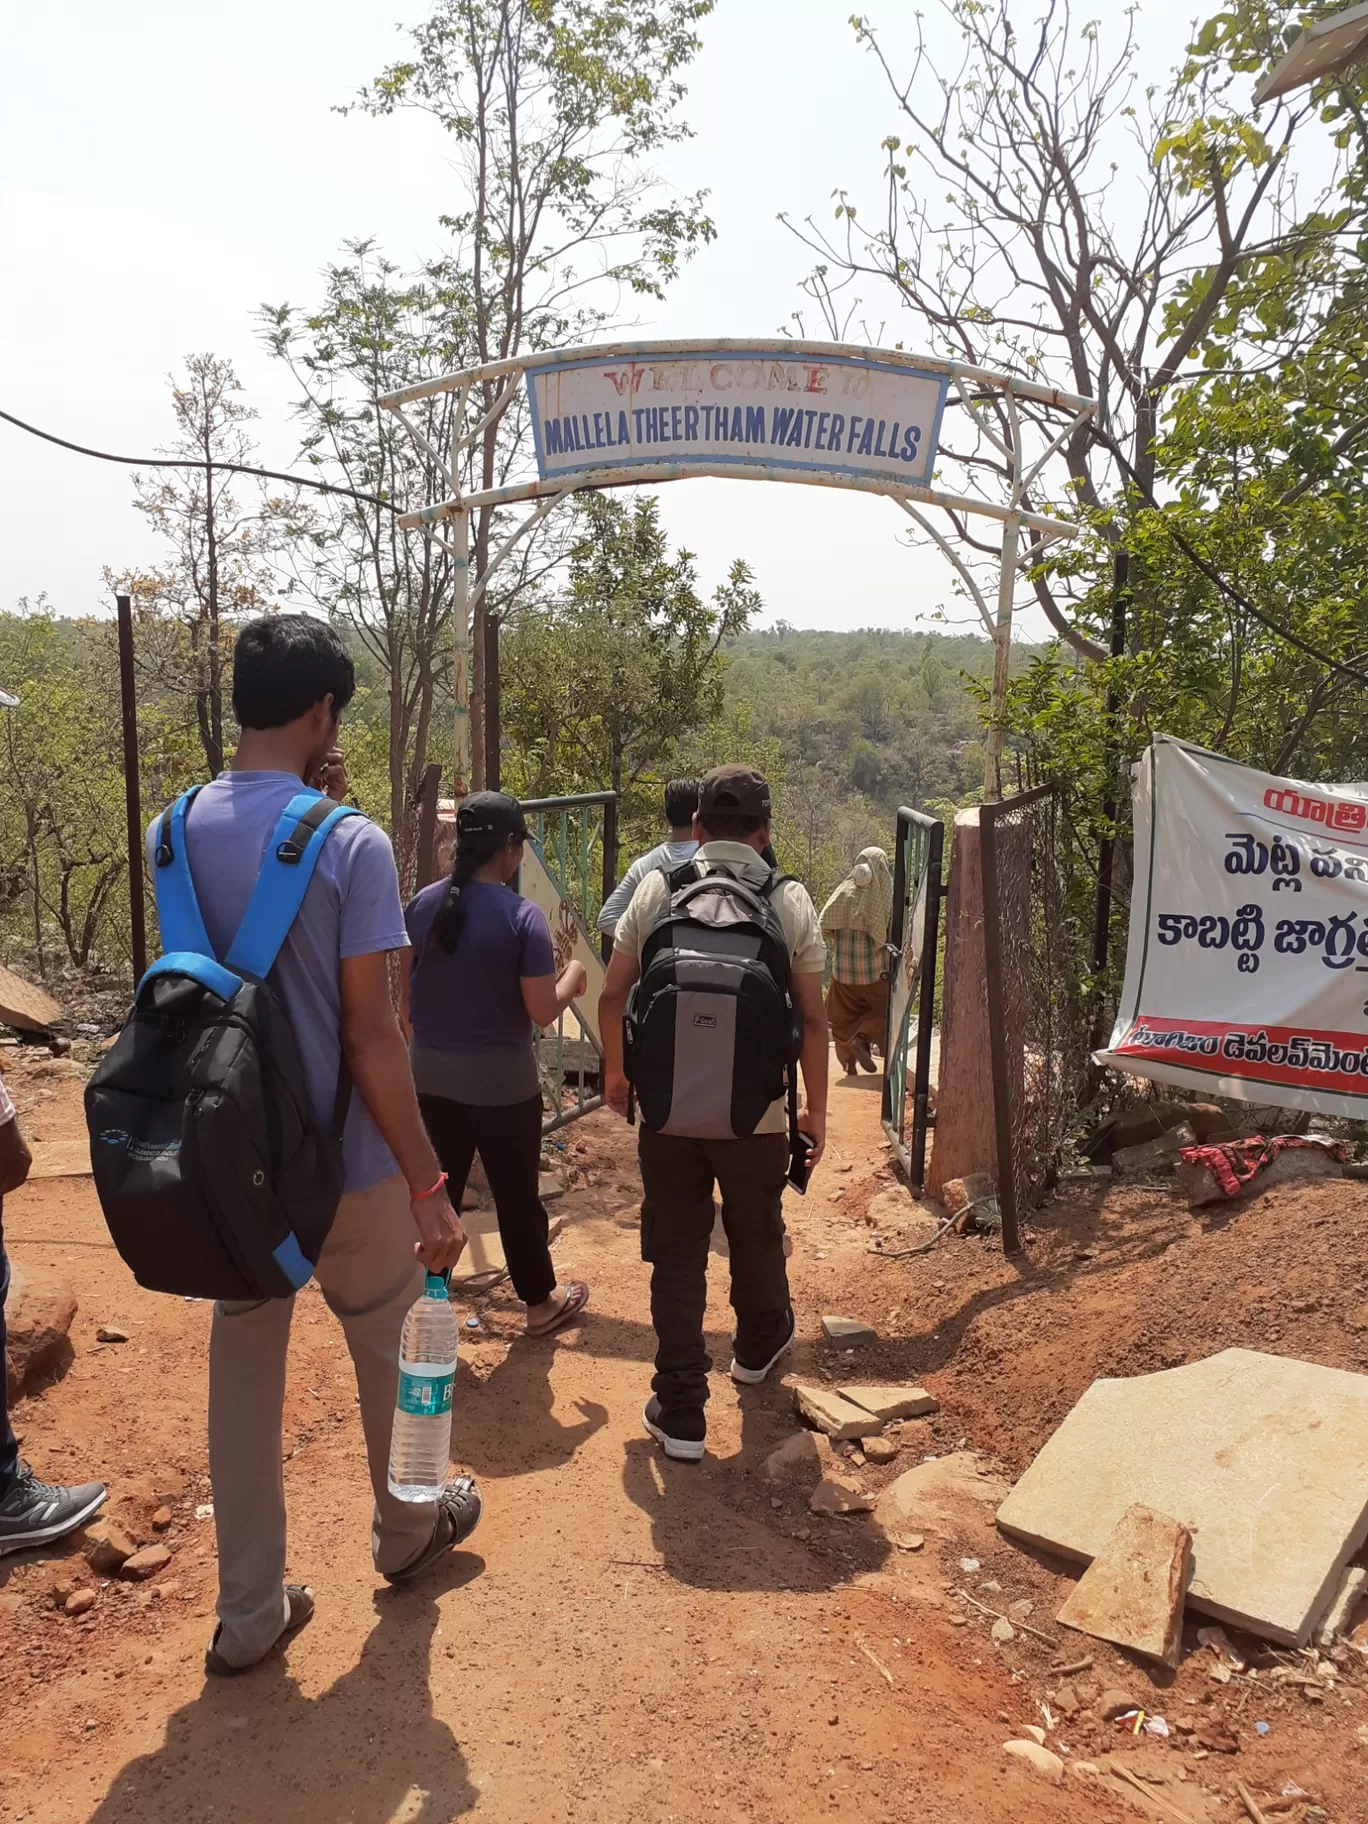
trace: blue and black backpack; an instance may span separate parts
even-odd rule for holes
[[[350,1071],[342,1057],[330,1127],[316,1124],[294,1033],[269,978],[328,836],[341,818],[359,813],[309,789],[294,796],[278,822],[252,896],[227,956],[220,963],[209,943],[185,854],[185,821],[199,787],[167,806],[158,832],[154,879],[164,952],[139,983],[129,1018],[86,1088],[85,1103],[95,1184],[114,1245],[141,1285],[157,1291],[207,1298],[252,1299],[290,1295],[309,1280],[335,1215],[343,1184],[342,1135],[351,1093]]]

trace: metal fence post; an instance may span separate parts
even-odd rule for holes
[[[140,798],[140,760],[138,742],[131,599],[127,594],[116,595],[123,751],[125,780],[130,917],[130,949],[135,988],[147,970],[144,892],[143,837]]]

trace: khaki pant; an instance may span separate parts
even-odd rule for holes
[[[292,1297],[253,1302],[220,1302],[215,1306],[210,1347],[209,1451],[218,1547],[220,1654],[233,1665],[250,1665],[267,1651],[285,1627],[286,1518],[282,1466],[282,1421]],[[354,1365],[375,1505],[372,1546],[376,1570],[389,1575],[411,1564],[433,1539],[436,1505],[402,1503],[388,1493],[387,1473],[402,1326],[407,1310],[423,1288],[424,1274],[412,1251],[416,1236],[405,1180],[396,1175],[371,1189],[343,1196],[315,1275],[331,1310],[339,1318]]]
[[[881,1046],[885,1043],[889,983],[884,979],[872,984],[854,985],[832,978],[826,998],[826,1011],[838,1061],[843,1069],[848,1069],[855,1054],[852,1041],[860,1035],[871,1043]]]

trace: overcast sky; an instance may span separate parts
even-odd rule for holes
[[[0,133],[0,407],[79,442],[133,454],[152,453],[171,434],[167,377],[192,350],[231,356],[257,409],[261,461],[285,468],[295,455],[287,379],[254,343],[253,311],[261,301],[309,303],[320,294],[319,272],[345,238],[372,234],[402,263],[441,246],[437,216],[457,199],[440,132],[414,115],[379,122],[330,111],[401,49],[394,21],[425,16],[410,0],[124,0],[48,0],[0,12],[0,61],[6,89]],[[789,322],[809,256],[775,218],[780,210],[829,218],[836,185],[873,200],[894,111],[873,61],[854,44],[848,0],[719,0],[691,78],[687,115],[698,137],[664,157],[660,169],[680,191],[707,186],[720,235],[637,331],[648,336],[772,336]],[[661,490],[669,530],[696,552],[710,587],[738,554],[754,566],[769,618],[811,627],[912,626],[948,597],[940,559],[909,546],[903,517],[888,500],[805,487],[693,481]],[[0,423],[0,608],[45,591],[65,614],[101,608],[101,570],[156,560],[159,542],[131,506],[130,472],[65,454]],[[1146,0],[1140,17],[1146,59],[1158,72],[1182,45],[1194,0]],[[910,0],[871,0],[892,44],[910,28]],[[907,336],[908,324],[891,319],[887,340]],[[1022,630],[1040,630],[1028,607]]]

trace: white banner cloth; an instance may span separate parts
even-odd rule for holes
[[[1356,1119],[1368,1118],[1368,786],[1316,785],[1266,774],[1161,735],[1134,770],[1135,868],[1125,982],[1111,1043],[1097,1060],[1133,1074],[1248,1101],[1270,1102]]]

